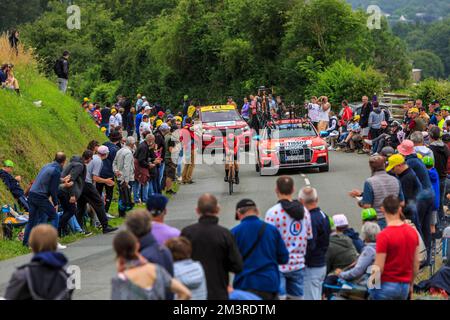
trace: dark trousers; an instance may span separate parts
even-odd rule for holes
[[[22,196],[17,199],[19,206],[27,212],[29,212],[30,209],[29,208],[28,200],[24,195]]]
[[[58,198],[60,203],[63,210],[63,214],[60,219],[59,228],[58,230],[60,234],[66,233],[67,227],[69,221],[73,216],[78,214],[77,209],[76,203],[70,203],[70,196],[67,192],[60,191],[58,195]],[[77,216],[77,220],[82,220],[82,217],[78,218]]]
[[[427,262],[429,261],[431,252],[431,245],[432,241],[431,234],[431,220],[434,201],[433,197],[429,198],[417,200],[417,208],[421,233],[422,234],[424,243],[427,249]]]
[[[258,296],[263,300],[267,300],[265,301],[272,300],[279,300],[279,298],[278,293],[273,293],[262,291],[260,291],[252,289],[249,289],[245,291],[247,291],[254,294]]]
[[[132,198],[131,191],[131,185],[124,183],[120,184],[119,185],[119,215],[120,217],[124,217],[126,216],[126,212],[133,209],[134,205]]]
[[[52,221],[52,225],[57,229],[58,227],[57,222],[58,222],[56,210],[52,204],[46,196],[39,195],[34,193],[30,193],[28,198],[29,212],[29,219],[25,229],[23,244],[28,247],[28,242],[30,234],[33,228],[39,224],[44,223],[48,220],[48,221]]]
[[[106,194],[105,201],[105,209],[108,214],[109,210],[113,197],[114,190],[114,186],[109,186],[103,183],[97,183],[96,186],[97,190],[101,197],[102,197],[103,191],[104,189]]]
[[[445,201],[446,189],[446,182],[447,178],[446,177],[444,178],[440,178],[440,202],[438,214],[438,225],[444,221],[445,217],[445,215],[443,207]]]
[[[86,205],[89,203],[94,210],[103,228],[108,227],[108,220],[106,214],[104,203],[98,191],[94,185],[86,182],[84,186],[82,194],[78,201],[78,208],[77,219],[80,225],[80,226],[84,227],[84,223],[82,218],[86,209]]]

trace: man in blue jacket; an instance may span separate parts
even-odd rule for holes
[[[304,282],[304,300],[322,300],[322,286],[326,276],[327,267],[326,262],[326,253],[328,249],[330,240],[331,229],[329,217],[319,208],[317,190],[310,187],[305,187],[300,191],[299,198],[300,201],[309,212],[310,216],[313,236],[312,240],[308,240],[305,262],[306,268]]]
[[[20,185],[21,178],[20,176],[14,177],[12,175],[15,164],[11,160],[7,160],[3,162],[3,167],[0,171],[0,178],[14,197],[18,202],[20,207],[29,212],[29,208],[28,201],[25,195],[24,191]]]
[[[61,182],[61,173],[66,161],[66,155],[61,152],[57,153],[53,162],[43,167],[36,178],[30,190],[28,200],[30,210],[29,213],[29,220],[25,229],[23,244],[28,247],[28,242],[31,231],[36,225],[47,221],[51,221],[53,226],[58,230],[58,222],[56,208],[58,205],[58,192]],[[68,186],[72,186],[69,183]]]
[[[234,289],[247,291],[255,294],[265,300],[276,300],[278,297],[278,293],[280,285],[280,278],[278,265],[288,264],[289,258],[289,253],[281,236],[277,228],[264,222],[259,219],[259,212],[255,203],[249,199],[244,199],[239,202],[236,207],[236,219],[242,222],[231,230],[244,261],[244,269],[234,277]]]

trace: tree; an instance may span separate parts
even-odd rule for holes
[[[426,79],[431,77],[436,79],[444,77],[444,66],[439,56],[428,50],[420,50],[411,53],[410,57],[413,62],[414,68],[422,69],[422,78]]]

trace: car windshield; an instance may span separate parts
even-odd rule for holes
[[[276,126],[274,129],[266,129],[263,136],[269,139],[282,139],[286,138],[307,137],[316,137],[317,135],[315,131],[312,126],[308,122],[303,124],[292,124],[294,125],[289,124]]]
[[[202,122],[213,122],[232,121],[239,121],[242,119],[241,118],[236,110],[223,110],[225,111],[206,112],[202,112],[201,114]]]

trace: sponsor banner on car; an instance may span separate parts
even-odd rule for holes
[[[235,110],[235,107],[232,105],[222,105],[220,106],[208,106],[200,108],[201,112],[215,112],[230,111]]]

